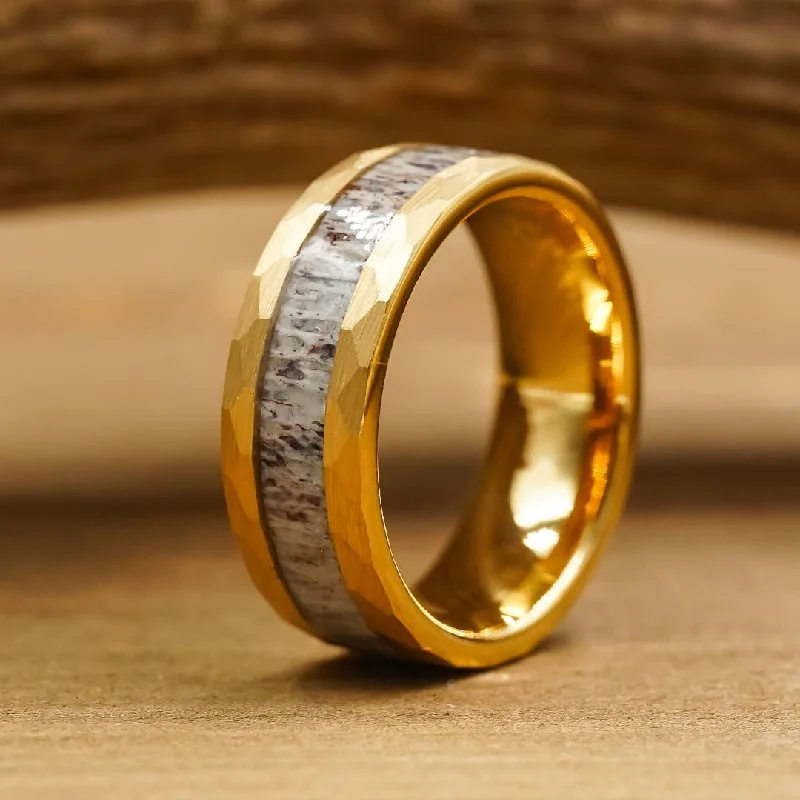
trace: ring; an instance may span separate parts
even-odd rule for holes
[[[470,668],[492,666],[527,654],[554,628],[576,598],[622,512],[633,467],[639,404],[639,343],[633,292],[621,251],[602,208],[582,185],[550,165],[518,156],[454,147],[403,145],[357,153],[315,181],[291,207],[270,238],[249,285],[228,359],[222,414],[223,481],[230,521],[251,577],[260,591],[285,620],[325,641],[352,648]],[[433,252],[458,224],[468,222],[488,272],[496,314],[501,361],[496,419],[477,487],[442,557],[414,589],[407,584],[396,565],[381,511],[377,448],[381,393],[393,340],[407,300]]]

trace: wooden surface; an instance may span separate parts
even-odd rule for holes
[[[0,496],[46,493],[96,495],[217,491],[221,385],[230,337],[248,278],[272,229],[294,195],[290,189],[214,193],[35,211],[0,217],[0,341],[14,343],[0,351]],[[635,277],[645,344],[643,447],[648,455],[792,456],[800,454],[800,364],[797,357],[797,298],[800,293],[800,238],[613,210],[612,216]],[[493,397],[494,329],[483,272],[470,239],[460,230],[450,237],[424,273],[404,316],[388,373],[381,429],[383,452],[419,460],[478,453],[487,434]]]
[[[250,587],[218,512],[96,508],[92,511],[49,508],[5,510],[0,521],[4,554],[0,585],[0,709],[0,796],[12,798],[206,798],[267,796],[272,798],[506,798],[542,793],[558,798],[703,798],[796,800],[800,783],[800,599],[798,581],[800,512],[789,509],[772,513],[741,510],[630,514],[609,555],[561,633],[534,656],[505,668],[473,676],[351,659],[280,624]],[[404,563],[413,571],[430,545],[431,523],[416,521],[398,543]]]
[[[430,140],[520,152],[555,162],[588,183],[604,201],[793,230],[800,230],[800,210],[795,191],[800,175],[800,53],[797,46],[800,6],[786,0],[640,0],[562,3],[551,0],[413,0],[401,3],[297,1],[220,3],[216,0],[83,0],[13,0],[0,10],[0,205],[6,207],[190,187],[307,180],[353,150],[400,140]]]

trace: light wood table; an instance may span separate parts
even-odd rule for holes
[[[540,796],[564,798],[798,798],[800,787],[800,511],[630,513],[606,561],[560,634],[533,656],[503,669],[468,675],[350,658],[282,625],[251,588],[218,509],[146,510],[131,508],[7,510],[0,521],[4,553],[0,587],[0,709],[0,796],[12,798],[67,797],[470,798]],[[403,541],[402,556],[413,568],[430,548],[432,524],[416,521]]]

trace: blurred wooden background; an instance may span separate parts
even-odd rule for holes
[[[116,0],[11,0],[0,9],[0,124],[3,146],[0,201],[5,207],[172,189],[306,181],[352,151],[392,141],[431,140],[519,152],[557,163],[593,187],[607,202],[797,231],[800,219],[796,188],[800,175],[800,50],[797,44],[800,6],[786,0],[578,0],[409,0],[402,2],[299,0]]]

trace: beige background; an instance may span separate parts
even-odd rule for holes
[[[229,337],[246,281],[272,229],[295,189],[214,193],[13,214],[0,218],[0,366],[0,495],[79,494],[83,495],[216,490],[219,399]],[[632,267],[639,295],[645,350],[643,449],[650,456],[744,455],[793,457],[800,452],[800,375],[796,310],[800,287],[800,239],[618,210],[611,212]],[[491,314],[478,262],[466,235],[454,236],[425,274],[407,312],[389,373],[382,437],[386,453],[417,458],[470,455],[479,449],[491,412],[493,351]]]

